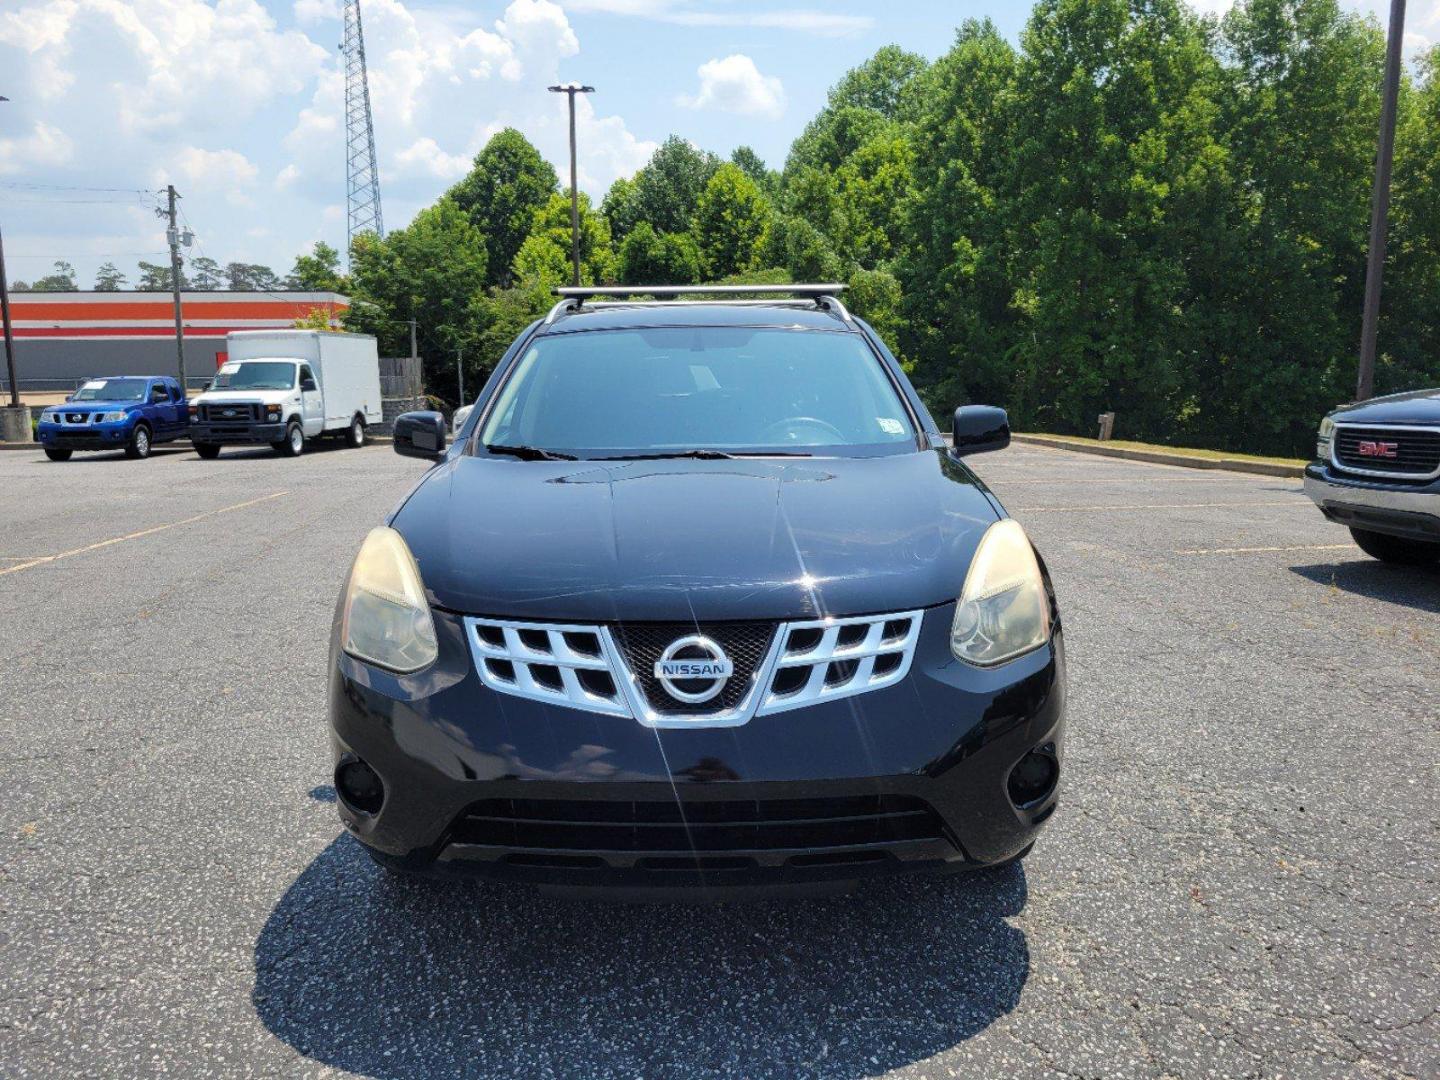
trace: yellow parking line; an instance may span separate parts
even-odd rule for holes
[[[282,491],[220,508],[200,513],[191,517],[141,530],[49,556],[41,556],[0,570],[1,576],[68,558],[177,527],[197,522],[207,518],[242,509],[287,495],[289,491]]]
[[[1010,508],[1014,514],[1027,513],[1097,511],[1120,511],[1266,506],[1284,506],[1313,508],[1311,502],[1301,499],[1290,500],[1238,501],[1206,503],[1160,504],[1092,505],[1051,507],[1045,506]]]
[[[1309,551],[1321,551],[1357,549],[1353,543],[1327,545],[1307,545],[1260,547],[1236,547],[1205,549],[1176,549],[1175,554],[1182,555],[1242,554]]]

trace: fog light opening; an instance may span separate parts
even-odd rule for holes
[[[372,815],[379,811],[384,801],[384,785],[377,773],[368,764],[358,759],[352,758],[344,761],[336,768],[335,785],[337,793],[347,806],[360,813]]]
[[[1008,795],[1016,808],[1026,808],[1040,803],[1054,791],[1059,773],[1059,765],[1052,748],[1048,746],[1027,753],[1012,769],[1007,784]]]

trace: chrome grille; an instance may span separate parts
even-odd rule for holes
[[[1401,426],[1360,426],[1337,424],[1332,439],[1333,464],[1345,471],[1359,474],[1418,480],[1426,480],[1440,477],[1440,428]]]
[[[463,620],[480,681],[495,692],[608,715],[630,717],[652,727],[729,726],[743,724],[752,718],[885,688],[902,681],[910,670],[924,612],[909,612],[793,622],[650,623],[614,625],[543,623],[474,617]],[[654,662],[670,643],[698,631],[720,643],[735,669],[722,693],[701,705],[687,705],[670,697],[653,674]]]
[[[915,611],[899,614],[787,624],[779,656],[759,712],[774,713],[809,705],[818,701],[860,693],[897,683],[908,673],[923,614]]]

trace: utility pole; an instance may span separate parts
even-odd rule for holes
[[[412,317],[408,320],[410,341],[410,355],[411,359],[418,359],[416,319]]]
[[[463,349],[457,348],[457,372],[459,395],[459,406],[465,405],[465,391],[463,367]]]
[[[172,288],[178,368],[178,379],[183,393],[186,393],[186,377],[181,295],[181,267],[179,251],[180,235],[177,224],[177,203],[178,195],[172,183],[167,186],[168,209],[166,215],[168,219],[167,237],[169,245],[172,276]]]
[[[12,323],[3,248],[3,236],[0,236],[0,321],[3,321],[3,332],[11,408],[21,408],[21,403],[19,398]]]
[[[572,240],[572,285],[580,286],[579,230],[575,100],[577,93],[594,93],[594,87],[573,82],[547,87],[550,92],[567,94],[569,111],[570,177]]]
[[[1362,323],[1362,332],[1356,394],[1357,401],[1372,397],[1373,389],[1383,271],[1386,251],[1388,216],[1405,12],[1406,0],[1392,0],[1389,24],[1377,161],[1372,197],[1372,209]]]

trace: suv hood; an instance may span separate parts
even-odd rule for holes
[[[432,604],[452,611],[519,618],[605,622],[625,620],[691,621],[807,617],[901,611],[955,601],[980,538],[999,516],[981,483],[938,450],[872,458],[548,462],[458,455],[435,467],[391,519],[417,559]]]
[[[1419,390],[1377,398],[1340,408],[1330,415],[1333,420],[1344,423],[1407,424],[1440,424],[1440,388]]]

